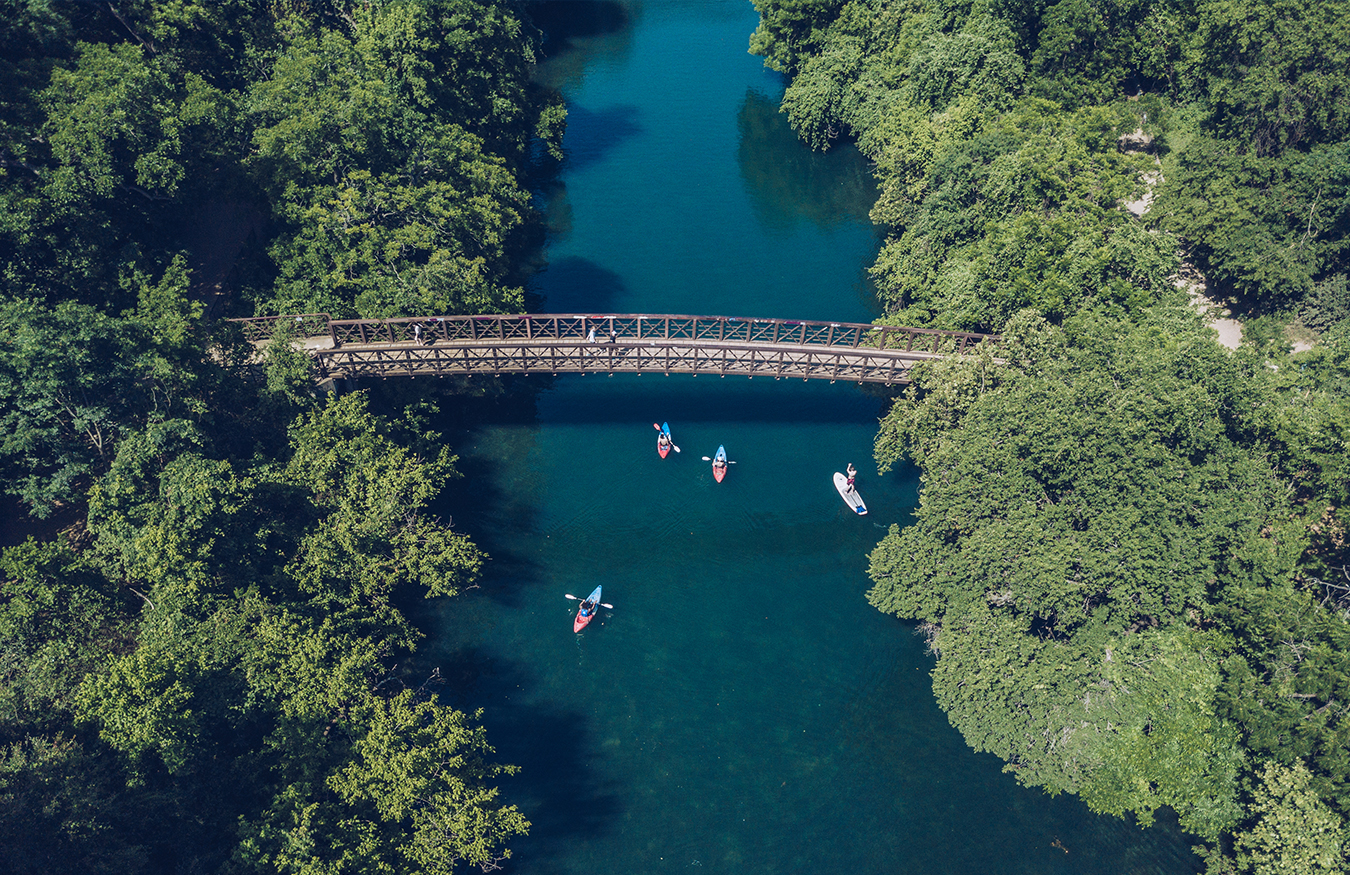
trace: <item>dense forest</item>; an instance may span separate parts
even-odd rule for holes
[[[470,540],[429,513],[428,503],[456,473],[455,460],[427,427],[427,403],[381,409],[366,393],[317,395],[302,354],[275,343],[265,369],[240,367],[253,353],[219,316],[311,312],[346,315],[517,310],[524,306],[517,265],[535,233],[525,173],[559,147],[566,115],[560,99],[530,83],[541,37],[514,3],[495,0],[116,2],[5,1],[0,7],[0,469],[5,492],[60,535],[7,548],[0,559],[0,870],[12,873],[451,871],[470,865],[493,869],[530,824],[493,787],[513,767],[497,763],[476,717],[440,704],[436,680],[400,669],[421,636],[399,608],[410,595],[449,596],[473,584],[486,557]]]
[[[782,107],[803,140],[819,150],[852,141],[874,165],[881,193],[871,215],[889,234],[871,273],[893,324],[989,331],[1004,336],[996,357],[926,366],[882,421],[875,454],[882,470],[909,459],[923,471],[922,499],[909,526],[894,526],[871,556],[872,604],[918,623],[936,657],[933,694],[972,748],[997,754],[1022,783],[1079,795],[1095,811],[1150,821],[1166,805],[1196,837],[1210,873],[1341,872],[1350,860],[1350,555],[1347,551],[1350,404],[1350,15],[1336,0],[1129,0],[990,0],[755,0],[761,18],[750,49],[791,78]],[[1186,292],[1197,272],[1212,299],[1244,320],[1241,348],[1223,349]]]

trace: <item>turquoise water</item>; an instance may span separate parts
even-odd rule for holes
[[[917,500],[917,474],[908,467],[878,477],[869,452],[884,398],[850,385],[818,382],[621,375],[518,380],[506,395],[454,402],[446,435],[467,478],[448,486],[441,510],[494,557],[480,588],[426,607],[421,667],[439,666],[450,704],[478,709],[501,760],[523,766],[501,789],[535,824],[506,869],[521,873],[735,872],[742,873],[1147,873],[1196,871],[1187,838],[1170,825],[1144,831],[1125,821],[1092,816],[1077,800],[1020,788],[993,757],[970,752],[933,702],[922,638],[865,604],[867,553],[893,521],[904,524]],[[539,192],[554,231],[535,290],[547,312],[657,312],[866,321],[876,309],[863,275],[880,242],[865,213],[875,193],[863,162],[848,148],[816,156],[799,147],[775,107],[784,83],[744,51],[756,17],[748,2],[663,3],[644,6],[573,2],[543,7],[553,56],[540,75],[563,89],[569,103],[568,157],[557,181]],[[570,631],[575,601],[599,583],[613,606],[579,636]],[[830,482],[852,460],[870,515],[849,513]],[[659,460],[652,425],[668,419],[681,452]],[[707,461],[720,443],[734,462],[724,483],[715,484]]]

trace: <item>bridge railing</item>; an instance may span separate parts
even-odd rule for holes
[[[324,313],[311,314],[253,317],[228,320],[241,325],[246,341],[255,342],[272,340],[284,325],[293,332],[293,336],[300,338],[322,336],[330,333],[331,315]]]
[[[931,353],[971,353],[980,343],[998,343],[998,336],[973,333],[837,322],[678,315],[579,314],[524,314],[510,315],[421,317],[369,320],[329,320],[327,328],[335,348],[345,345],[367,346],[385,344],[450,342],[495,342],[548,340],[586,342],[593,336],[598,344],[613,339],[625,341],[670,341],[789,344],[808,347],[859,348]]]

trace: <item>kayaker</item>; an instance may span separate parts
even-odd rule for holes
[[[728,464],[724,460],[718,459],[713,462],[713,467],[718,470],[724,470]]]
[[[663,432],[658,435],[658,447],[663,449],[668,448],[671,444],[670,438]]]
[[[846,472],[847,476],[847,485],[851,491],[854,489],[855,480],[857,472],[851,462],[847,466]]]

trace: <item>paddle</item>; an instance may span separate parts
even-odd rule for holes
[[[571,594],[565,594],[565,598],[572,600],[585,601]],[[604,603],[599,603],[598,607],[602,607],[608,609],[613,609],[613,605]]]
[[[705,457],[701,457],[703,461],[712,461],[712,457],[703,456]],[[733,460],[729,460],[726,464],[736,464],[737,462]]]
[[[674,445],[672,440],[671,446],[673,450],[677,453],[681,453],[681,449],[678,446]],[[659,425],[653,423],[654,428],[659,432],[663,431]]]

